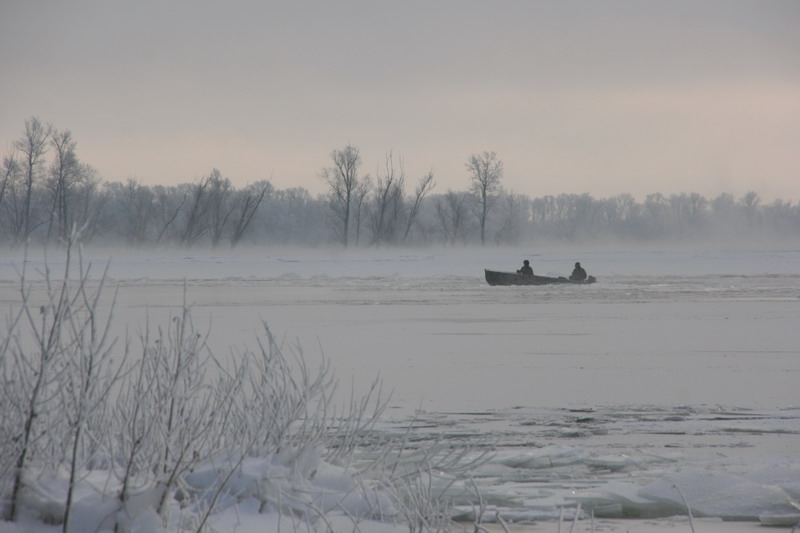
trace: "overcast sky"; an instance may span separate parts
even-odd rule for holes
[[[800,201],[800,0],[542,1],[327,1],[1,0],[0,5],[0,143],[5,155],[31,115],[74,133],[80,160],[95,167],[106,182],[134,177],[147,184],[189,183],[217,168],[238,186],[269,178],[278,189],[301,186],[316,194],[324,190],[318,173],[330,163],[330,151],[350,143],[362,150],[362,172],[374,175],[389,150],[403,159],[410,183],[433,169],[439,191],[467,189],[466,161],[471,153],[494,150],[505,164],[505,187],[531,196],[587,192],[599,198],[628,192],[640,199],[650,193],[698,192],[709,197],[725,192],[740,196],[751,189],[765,197]]]

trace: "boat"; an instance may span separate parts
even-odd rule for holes
[[[588,276],[586,280],[582,281],[571,280],[565,277],[553,277],[533,275],[533,276],[519,274],[515,272],[504,272],[485,269],[485,278],[488,284],[492,286],[503,285],[537,285],[560,284],[589,284],[597,282],[595,276]]]

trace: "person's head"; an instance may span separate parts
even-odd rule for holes
[[[526,266],[530,265],[529,264],[529,259],[528,261],[527,259],[523,261],[523,264]]]
[[[575,267],[579,268],[581,267],[580,262],[576,262],[575,265]]]

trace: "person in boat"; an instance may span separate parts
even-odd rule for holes
[[[585,281],[587,278],[587,274],[585,270],[581,266],[580,262],[576,262],[574,269],[569,279],[573,281]]]
[[[533,276],[534,274],[532,268],[529,264],[529,259],[528,261],[527,259],[523,261],[523,266],[518,270],[517,271],[518,274],[529,276]]]

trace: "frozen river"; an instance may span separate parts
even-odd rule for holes
[[[606,405],[720,405],[764,409],[800,406],[797,388],[800,366],[800,252],[594,252],[577,257],[600,282],[587,286],[490,287],[483,280],[483,268],[513,270],[527,256],[539,274],[567,275],[576,256],[568,252],[532,254],[478,250],[443,253],[370,253],[334,254],[300,251],[271,254],[134,254],[130,252],[93,252],[97,269],[111,256],[110,280],[119,290],[115,322],[135,330],[149,313],[152,322],[176,312],[183,301],[184,282],[197,327],[211,332],[209,343],[218,355],[254,343],[263,322],[290,344],[301,344],[308,359],[314,360],[324,351],[344,385],[366,386],[378,376],[393,394],[392,409],[408,414],[419,408],[429,411],[478,411],[516,407],[592,407]],[[2,273],[9,303],[14,301],[14,274],[9,261]]]
[[[254,346],[263,321],[288,346],[301,345],[307,361],[328,358],[337,376],[341,399],[364,392],[376,377],[392,395],[382,428],[400,434],[414,417],[413,439],[419,446],[445,441],[453,445],[495,449],[494,459],[474,475],[489,503],[515,519],[551,518],[559,505],[607,500],[609,512],[666,513],[682,507],[663,479],[682,482],[691,499],[716,492],[705,508],[730,518],[750,518],[763,512],[790,512],[800,488],[800,251],[592,251],[488,250],[344,253],[290,250],[229,253],[87,251],[94,260],[112,259],[109,278],[118,291],[115,319],[130,331],[178,312],[185,290],[197,327],[210,330],[209,345],[218,355]],[[599,282],[589,286],[489,287],[483,279],[483,269],[515,270],[526,257],[541,275],[567,275],[577,259]],[[3,305],[14,305],[17,256],[0,263],[0,297]],[[737,493],[721,491],[744,482]],[[28,266],[41,269],[40,257]]]

